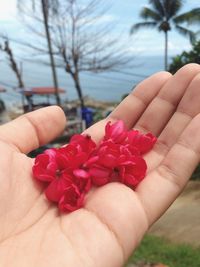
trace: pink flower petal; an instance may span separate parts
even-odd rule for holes
[[[88,179],[90,176],[90,174],[84,170],[82,169],[77,169],[73,171],[74,176],[78,177],[76,178],[81,178]]]
[[[97,162],[99,158],[99,156],[93,156],[87,160],[84,164],[84,166],[88,168],[89,167],[93,164]]]

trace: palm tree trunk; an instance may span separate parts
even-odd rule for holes
[[[55,94],[57,105],[61,106],[60,105],[60,99],[58,91],[58,84],[56,72],[54,59],[53,54],[51,43],[51,39],[48,24],[47,9],[47,5],[46,0],[41,0],[43,14],[45,27],[46,35],[48,44],[50,60],[52,69],[53,80],[54,82]]]
[[[168,31],[165,31],[165,56],[164,67],[167,72],[168,69]]]

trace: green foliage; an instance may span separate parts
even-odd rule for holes
[[[103,110],[101,109],[95,109],[95,111],[93,115],[93,123],[95,123],[103,119],[104,118],[102,112],[103,114]]]
[[[199,24],[200,14],[200,8],[194,8],[196,9],[192,9],[192,10],[175,17],[174,20],[175,23],[180,23],[187,22],[189,24]]]
[[[171,267],[195,267],[200,266],[200,249],[191,247],[193,246],[183,244],[177,245],[165,240],[165,239],[151,235],[147,235],[143,240],[140,246],[130,258],[128,263],[146,262],[151,263],[162,263]]]
[[[194,42],[192,46],[192,50],[188,52],[184,51],[179,55],[176,56],[172,58],[172,62],[169,67],[169,71],[173,74],[179,69],[185,65],[185,64],[192,63],[196,63],[200,64],[200,41],[196,41],[198,42]]]

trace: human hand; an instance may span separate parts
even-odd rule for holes
[[[98,142],[103,135],[104,126],[108,120],[114,121],[120,119],[124,121],[128,128],[136,128],[144,132],[149,131],[158,136],[158,141],[153,150],[145,156],[148,167],[147,176],[134,191],[122,184],[111,183],[91,191],[87,197],[85,207],[69,214],[59,215],[56,207],[47,201],[44,196],[42,187],[32,179],[32,168],[33,160],[28,158],[25,154],[56,137],[62,130],[65,124],[65,119],[61,110],[57,107],[50,107],[27,114],[7,124],[0,127],[0,149],[1,153],[0,164],[0,266],[4,267],[67,267],[84,267],[113,267],[122,266],[130,254],[138,244],[150,225],[159,218],[181,192],[199,161],[200,145],[200,93],[199,89],[200,79],[200,65],[191,64],[184,67],[173,76],[165,72],[158,73],[142,82],[115,110],[108,118],[94,125],[86,131]]]

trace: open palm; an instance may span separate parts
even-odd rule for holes
[[[192,64],[184,67],[173,76],[165,72],[158,73],[142,82],[115,110],[107,119],[99,122],[87,130],[97,142],[102,137],[105,123],[109,120],[123,119],[128,128],[136,128],[144,132],[150,131],[159,137],[157,143],[152,151],[146,155],[148,170],[147,177],[140,183],[135,192],[122,184],[112,183],[92,191],[87,197],[85,207],[69,214],[60,215],[55,207],[45,200],[42,185],[33,181],[31,172],[33,161],[25,154],[56,137],[65,125],[64,115],[58,107],[50,107],[27,114],[7,124],[0,127],[0,267],[23,267],[27,266],[48,267],[84,266],[89,267],[113,267],[122,266],[127,258],[140,241],[146,231],[153,222],[159,218],[180,193],[199,161],[200,143],[200,104],[200,66]]]

